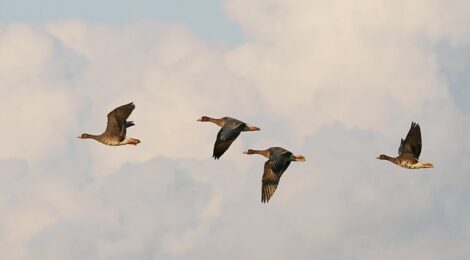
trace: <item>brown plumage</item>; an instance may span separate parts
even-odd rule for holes
[[[131,121],[127,121],[127,119],[135,108],[135,105],[132,103],[121,106],[108,113],[107,118],[107,126],[105,131],[100,135],[95,135],[84,133],[77,138],[86,139],[93,139],[104,144],[114,146],[129,144],[136,145],[141,141],[133,138],[126,138],[127,128],[132,126],[135,124]]]
[[[383,154],[376,159],[387,160],[395,164],[405,168],[412,169],[427,168],[431,168],[434,166],[430,163],[424,162],[419,161],[419,157],[421,153],[422,145],[420,126],[416,123],[412,122],[410,129],[405,139],[401,139],[401,143],[398,152],[399,155],[396,157],[390,157]]]
[[[272,147],[265,150],[254,150],[250,149],[244,152],[246,154],[259,154],[269,159],[264,163],[264,171],[262,179],[262,184],[261,201],[264,203],[268,203],[270,199],[276,190],[279,183],[281,177],[284,172],[289,166],[292,161],[305,161],[305,157],[301,155],[294,155],[290,152],[280,147]]]
[[[221,128],[217,135],[216,141],[214,145],[213,154],[213,159],[219,159],[228,149],[235,139],[239,136],[241,132],[246,131],[256,131],[261,130],[257,127],[251,126],[239,120],[229,117],[224,117],[220,119],[216,119],[204,116],[196,121],[205,122],[211,122],[221,127]]]

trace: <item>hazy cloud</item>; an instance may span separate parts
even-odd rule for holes
[[[470,112],[466,103],[469,64],[463,58],[469,47],[469,9],[465,1],[437,1],[415,2],[363,1],[354,5],[340,2],[284,1],[260,1],[225,1],[227,14],[240,25],[247,38],[246,42],[232,47],[200,38],[182,25],[143,23],[111,25],[69,20],[38,25],[17,23],[0,26],[0,83],[4,98],[0,104],[3,140],[0,152],[1,181],[0,188],[0,258],[11,259],[312,259],[398,259],[466,259],[470,254],[469,196]],[[292,163],[270,203],[263,206],[260,201],[261,178],[264,158],[241,154],[245,148],[266,148],[280,145],[307,158],[306,163]],[[82,132],[99,133],[105,129],[107,113],[115,107],[133,100],[137,106],[131,118],[137,125],[129,129],[128,135],[143,140],[137,147],[110,147],[74,138]],[[405,136],[412,120],[421,123],[423,138],[422,159],[434,163],[435,169],[410,171],[374,159],[379,153],[396,154],[400,138]],[[200,115],[237,117],[261,128],[259,133],[243,133],[219,162],[210,158],[218,127],[195,122]]]

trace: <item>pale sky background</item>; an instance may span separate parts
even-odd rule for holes
[[[0,70],[2,141],[0,154],[0,259],[362,259],[470,259],[470,246],[470,2],[466,0],[442,0],[390,1],[364,0],[347,3],[343,1],[282,0],[168,1],[10,1],[0,0]],[[307,162],[291,164],[269,204],[262,204],[260,190],[264,158],[241,154],[247,148],[263,149],[271,146],[280,146],[307,157]],[[130,117],[136,124],[127,134],[143,141],[138,146],[110,147],[75,137],[84,132],[101,133],[105,127],[106,114],[115,107],[133,101],[137,107]],[[423,139],[421,159],[434,163],[435,169],[408,170],[374,158],[380,154],[396,155],[400,140],[408,131],[412,120],[421,124]],[[262,128],[261,132],[243,133],[218,162],[211,159],[213,145],[218,128],[214,125],[195,122],[202,115],[217,117],[229,115]]]

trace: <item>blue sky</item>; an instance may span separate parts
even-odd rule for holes
[[[158,0],[115,1],[111,0],[93,1],[89,0],[79,1],[70,1],[50,0],[40,1],[20,0],[16,1],[0,0],[0,22],[6,23],[13,22],[28,22],[37,23],[74,18],[78,18],[92,22],[108,23],[115,24],[122,24],[150,20],[165,23],[183,23],[192,29],[191,30],[205,38],[221,40],[231,43],[241,42],[242,38],[242,34],[238,26],[225,15],[223,1],[217,0],[203,0],[199,1],[179,0],[170,1]]]
[[[470,9],[466,0],[423,0],[411,1],[363,0],[358,2],[298,0],[255,1],[251,0],[227,0],[223,1],[74,1],[0,1],[0,119],[3,138],[0,155],[0,259],[291,259],[468,259],[470,255],[470,174],[470,114],[469,97]],[[269,204],[261,204],[261,179],[265,158],[242,154],[245,149],[262,149],[278,145],[307,158],[306,162],[290,164]],[[98,134],[105,129],[107,112],[132,100],[137,106],[129,118],[136,123],[126,134],[143,142],[136,146],[111,147],[75,137],[84,132]],[[419,122],[422,131],[423,147],[420,159],[434,164],[434,169],[408,170],[375,158],[380,154],[394,156],[412,121]],[[210,158],[219,127],[195,121],[203,115],[215,117],[231,116],[261,128],[258,132],[242,133],[220,160]]]

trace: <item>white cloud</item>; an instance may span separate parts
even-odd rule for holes
[[[404,2],[364,1],[355,5],[340,2],[280,1],[268,3],[261,1],[226,1],[226,11],[243,29],[247,36],[247,42],[233,48],[216,44],[197,37],[184,27],[145,23],[117,26],[100,25],[77,20],[54,22],[45,25],[11,24],[0,28],[0,84],[5,96],[0,106],[4,137],[0,153],[1,181],[0,188],[0,259],[210,259],[214,258],[245,259],[309,259],[376,258],[465,259],[469,254],[468,195],[469,111],[462,108],[448,79],[456,69],[444,70],[452,63],[440,56],[438,45],[443,43],[456,52],[463,52],[469,44],[468,11],[464,1],[413,3]],[[278,145],[307,156],[307,163],[293,163],[283,177],[274,197],[268,205],[260,204],[260,183],[264,158],[244,156],[241,151],[246,148],[265,148]],[[137,124],[127,134],[142,140],[138,147],[106,147],[95,142],[75,139],[82,132],[99,133],[105,129],[106,114],[115,107],[132,101],[138,106],[130,118]],[[434,162],[436,168],[426,171],[407,171],[374,159],[380,153],[394,155],[412,120],[422,124],[423,142],[422,160]],[[219,116],[230,115],[262,128],[260,132],[242,134],[220,161],[210,159],[217,126],[195,122],[200,115]],[[457,71],[466,71],[467,63],[462,63]]]
[[[0,158],[19,158],[38,159],[46,157],[51,153],[59,151],[64,148],[65,142],[69,138],[67,130],[75,126],[75,103],[71,92],[67,83],[62,81],[60,71],[50,70],[50,65],[54,63],[53,56],[54,51],[52,39],[41,29],[37,29],[24,24],[15,24],[5,28],[2,32],[0,39],[0,58],[2,62],[0,66],[0,79],[2,87],[3,99],[0,108],[3,112],[0,116],[4,138],[3,143],[4,149],[0,149]]]
[[[438,72],[439,68],[436,58],[435,44],[441,41],[451,41],[457,44],[465,44],[470,40],[468,28],[460,21],[469,10],[459,7],[464,1],[455,1],[445,8],[437,8],[441,5],[436,1],[424,5],[385,1],[364,1],[360,4],[331,1],[326,5],[316,1],[299,1],[293,4],[289,1],[264,2],[260,1],[227,1],[228,11],[245,29],[252,40],[230,52],[227,61],[230,68],[241,76],[251,79],[267,98],[270,108],[279,114],[292,119],[294,128],[306,135],[326,121],[333,122],[338,119],[353,127],[372,127],[377,130],[387,128],[386,122],[395,123],[394,117],[384,121],[384,117],[400,116],[405,113],[417,113],[424,103],[437,98],[449,98],[448,90]],[[302,111],[316,111],[315,119],[310,119],[310,114]],[[459,35],[452,32],[455,27],[461,28]]]

